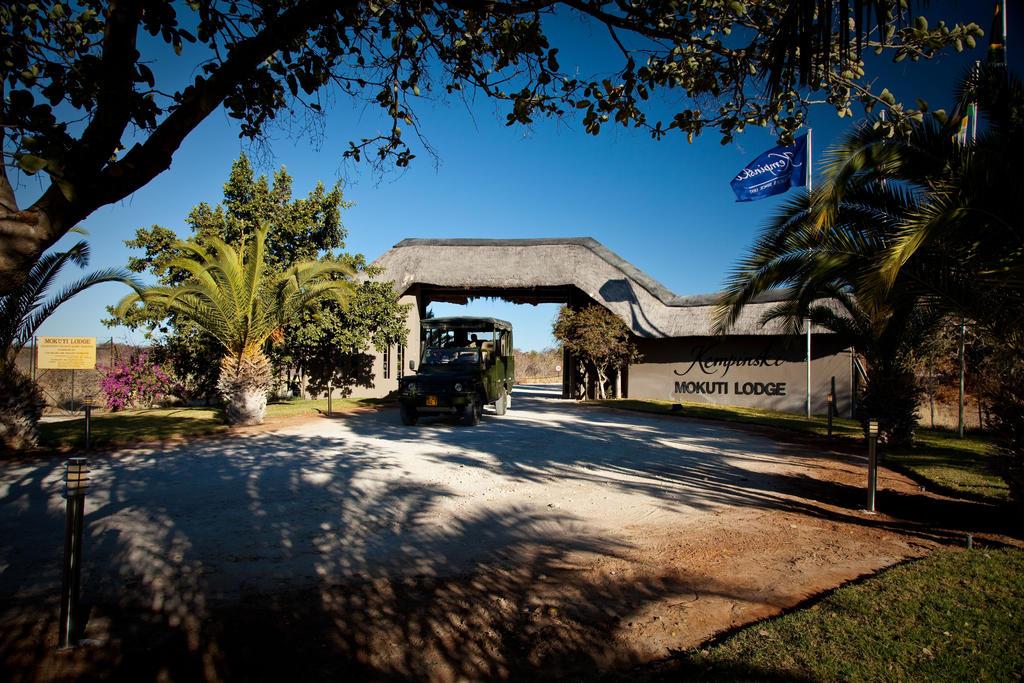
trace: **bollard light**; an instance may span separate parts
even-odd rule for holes
[[[83,401],[83,405],[85,417],[85,449],[87,450],[91,449],[91,416],[92,410],[95,406],[94,398],[90,396]]]
[[[89,475],[89,468],[86,458],[71,458],[66,462],[65,473],[65,496],[79,495],[84,494],[88,485]]]
[[[66,518],[59,623],[58,648],[63,649],[75,646],[81,629],[79,600],[81,575],[83,526],[85,494],[88,483],[89,468],[86,458],[70,458],[65,464],[65,478]]]
[[[831,392],[827,394],[827,431],[828,439],[832,439],[833,433],[834,398],[834,394]]]
[[[877,456],[878,422],[874,419],[870,419],[868,425],[868,481],[867,502],[866,511],[873,514],[876,510],[877,472]]]

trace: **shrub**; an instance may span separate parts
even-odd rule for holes
[[[100,385],[106,399],[107,407],[114,411],[134,407],[148,407],[174,391],[174,382],[161,366],[149,360],[149,354],[145,351],[133,351],[126,360],[117,359],[110,367],[100,368],[103,375]]]
[[[23,374],[11,363],[0,363],[0,447],[0,451],[14,451],[35,446],[38,438],[37,425],[42,416],[45,405],[43,394],[35,383]]]

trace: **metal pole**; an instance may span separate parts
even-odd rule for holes
[[[31,360],[30,364],[33,384],[36,380],[36,373],[38,362],[37,355],[38,351],[37,344],[37,337],[33,335],[32,342],[32,349]]]
[[[333,393],[331,384],[329,383],[328,387],[328,391],[327,402],[328,403],[327,410],[328,417],[332,417],[332,395]]]
[[[91,449],[91,419],[92,403],[90,401],[84,403],[85,419],[85,449],[87,450]]]
[[[878,422],[872,419],[869,423],[868,444],[869,449],[868,458],[868,476],[867,511],[872,513],[876,512],[877,467],[877,448]]]
[[[808,317],[807,324],[807,340],[806,375],[807,386],[806,391],[806,417],[811,419],[811,322]],[[813,188],[813,128],[808,128],[807,139],[806,181],[809,203]]]
[[[813,128],[808,128],[807,141],[807,156],[806,183],[809,194],[813,191]]]
[[[809,318],[807,319],[806,344],[806,417],[811,418],[811,322]]]
[[[856,363],[855,350],[851,346],[850,363],[850,419],[855,419],[857,406],[856,405],[857,400],[858,380],[856,369]]]
[[[959,391],[958,414],[958,434],[959,438],[964,438],[964,401],[965,379],[965,336],[966,330],[965,321],[961,322],[961,341],[959,351]]]
[[[82,545],[85,491],[88,479],[88,465],[85,458],[71,458],[65,464],[66,523],[60,606],[58,644],[59,648],[73,647],[77,643],[81,628],[79,603],[82,556]]]

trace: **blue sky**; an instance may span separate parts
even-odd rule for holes
[[[682,135],[655,142],[641,131],[610,126],[598,137],[587,136],[576,122],[539,121],[531,128],[505,127],[502,109],[482,98],[467,106],[459,101],[425,101],[419,110],[424,134],[440,156],[436,164],[422,152],[407,171],[379,178],[367,167],[340,161],[347,141],[375,131],[380,122],[374,110],[340,99],[329,111],[322,140],[275,130],[269,146],[253,156],[259,170],[267,173],[283,163],[294,178],[296,196],[309,191],[319,179],[329,184],[340,178],[346,182],[346,198],[356,204],[342,216],[349,233],[347,248],[373,259],[405,237],[479,237],[486,238],[591,236],[681,295],[719,290],[731,266],[743,255],[764,220],[777,208],[781,197],[737,204],[728,183],[739,169],[776,142],[771,132],[752,128],[725,147],[714,130],[688,144]],[[237,123],[219,111],[207,119],[181,147],[170,169],[125,201],[99,210],[84,222],[94,254],[89,268],[124,266],[130,252],[123,244],[139,227],[160,224],[186,234],[182,221],[190,208],[201,201],[217,203],[232,160],[251,148],[238,139]],[[874,74],[905,103],[921,96],[934,108],[949,107],[954,83],[973,59],[984,59],[987,35],[973,52],[950,53],[931,63],[881,63]],[[106,285],[92,289],[59,310],[42,328],[41,334],[88,336],[142,342],[141,332],[103,328],[104,307],[124,295],[124,287]],[[492,315],[510,320],[515,325],[517,346],[534,350],[554,344],[549,333],[555,306],[522,306],[479,300],[466,307],[434,304],[434,312]],[[610,54],[604,48],[604,34],[577,21],[559,19],[548,32],[564,68],[577,61],[585,74],[604,69]],[[990,2],[932,2],[925,12],[931,19],[972,17],[988,32],[992,8]],[[852,123],[821,106],[811,111],[815,158]],[[22,179],[18,199],[28,204],[39,192],[36,179]],[[1010,43],[1010,64],[1021,74],[1019,54]],[[1009,36],[1021,35],[1012,13]],[[172,60],[157,69],[179,68]]]

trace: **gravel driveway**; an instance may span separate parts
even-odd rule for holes
[[[556,387],[518,387],[508,415],[487,414],[476,428],[437,419],[404,428],[395,408],[270,426],[264,431],[162,447],[135,448],[95,457],[95,485],[87,504],[85,595],[94,607],[86,635],[104,644],[56,664],[39,643],[51,637],[63,526],[57,462],[5,465],[0,476],[0,606],[6,626],[1,644],[24,669],[38,673],[118,671],[126,675],[216,678],[275,673],[260,657],[264,637],[298,655],[307,678],[352,671],[368,678],[398,676],[441,680],[528,676],[634,664],[694,644],[726,628],[778,611],[850,578],[925,552],[935,540],[856,513],[863,473],[859,459],[780,443],[770,436],[711,423],[577,406],[559,399]],[[917,487],[885,471],[881,485],[910,496]],[[259,635],[231,636],[258,623]]]

